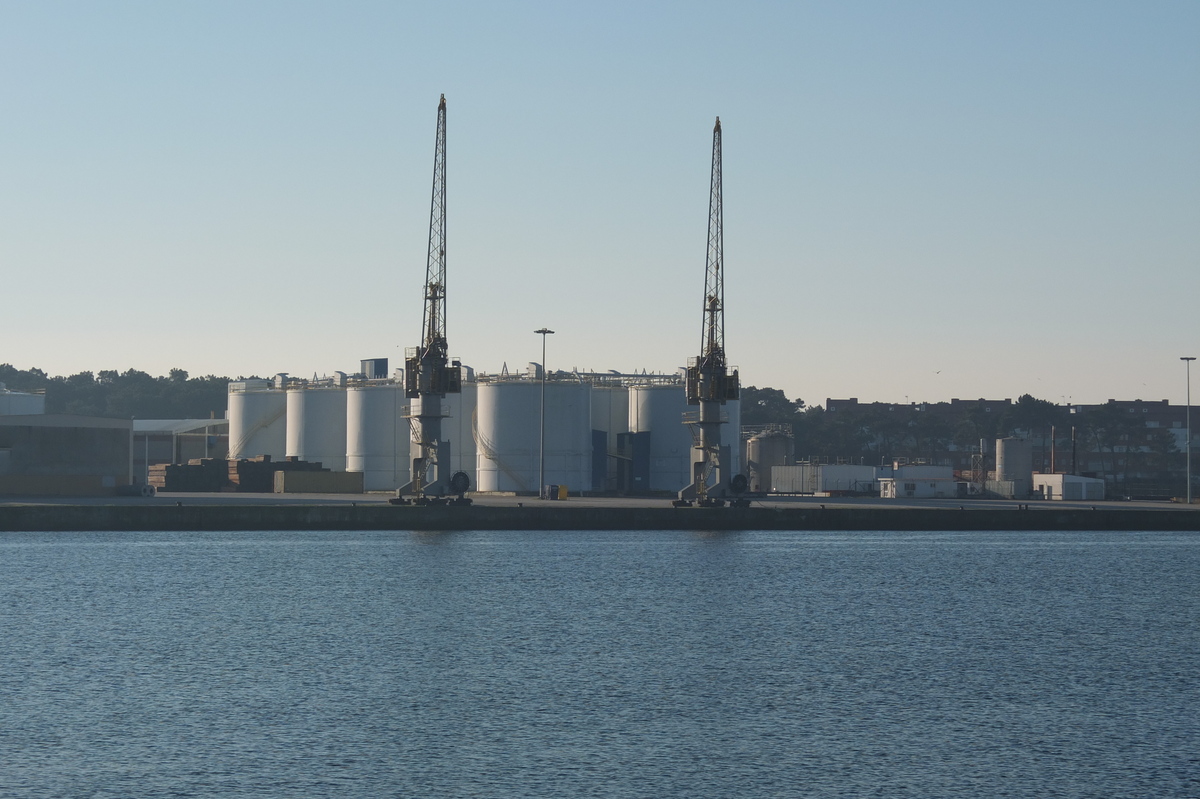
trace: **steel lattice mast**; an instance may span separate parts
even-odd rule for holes
[[[721,427],[727,421],[721,407],[739,396],[739,378],[736,370],[729,371],[725,353],[722,175],[722,131],[718,116],[713,131],[713,140],[701,355],[690,360],[687,371],[686,390],[688,404],[701,406],[698,414],[690,414],[687,420],[693,426],[692,483],[679,493],[680,499],[698,499],[704,502],[711,496],[725,496],[730,492],[730,446],[721,444]]]
[[[438,107],[434,165],[421,345],[406,351],[405,370],[406,396],[419,400],[419,407],[409,409],[413,450],[411,482],[398,490],[398,494],[412,493],[420,497],[426,492],[445,494],[448,487],[446,469],[439,469],[437,453],[441,440],[442,400],[447,393],[461,392],[460,369],[448,363],[448,347],[446,333],[446,100],[442,94]]]

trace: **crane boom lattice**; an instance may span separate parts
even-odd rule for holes
[[[718,117],[714,128],[712,162],[710,185],[709,223],[706,262],[704,328],[701,349],[706,366],[724,366],[724,318],[723,311],[724,289],[723,258],[723,229],[721,127]]]
[[[435,152],[424,303],[422,356],[435,352],[444,358],[447,354],[446,329],[446,102],[442,94],[438,108]]]
[[[681,501],[697,499],[704,503],[729,494],[731,454],[729,445],[722,446],[721,428],[728,418],[721,410],[722,405],[739,397],[739,378],[736,370],[730,371],[726,360],[724,318],[723,207],[722,192],[722,132],[719,117],[714,127],[711,171],[702,335],[700,355],[689,362],[686,374],[686,395],[688,404],[701,406],[693,421],[688,413],[685,423],[696,425],[693,434],[696,442],[692,452],[692,482],[678,494]]]

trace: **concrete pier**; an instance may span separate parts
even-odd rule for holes
[[[536,502],[506,505],[438,506],[394,506],[383,503],[304,504],[255,503],[223,504],[168,501],[124,504],[75,504],[61,503],[0,505],[0,531],[178,531],[337,530],[605,530],[618,529],[719,531],[757,530],[908,531],[1100,530],[1123,531],[1200,531],[1200,511],[1145,509],[1114,504],[1092,507],[1025,509],[1029,506],[892,508],[884,506],[833,507],[805,504],[792,507],[706,508],[604,505],[594,506]]]

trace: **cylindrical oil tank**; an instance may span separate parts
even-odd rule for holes
[[[999,484],[995,488],[1001,495],[1013,498],[1026,498],[1032,490],[1032,473],[1033,469],[1032,444],[1029,440],[1018,438],[997,439],[996,454],[996,478]]]
[[[619,437],[629,432],[629,387],[616,385],[593,385],[591,393],[592,463],[592,489],[598,491],[620,490],[621,475],[619,451]]]
[[[743,453],[741,443],[741,410],[740,399],[727,401],[724,407],[724,412],[728,421],[722,428],[721,434],[723,446],[729,446],[730,464],[726,478],[727,482],[733,475],[745,473]]]
[[[229,459],[240,459],[268,455],[277,460],[284,458],[286,447],[286,419],[287,405],[285,391],[270,389],[270,382],[266,380],[231,381],[228,388]]]
[[[308,386],[287,389],[287,438],[286,455],[306,462],[317,463],[333,471],[345,471],[347,447],[347,394],[344,388],[333,386]]]
[[[996,440],[996,476],[998,481],[1023,481],[1027,483],[1031,481],[1033,468],[1032,443],[1026,439],[1011,437]]]
[[[346,471],[362,472],[366,491],[390,491],[410,482],[410,430],[408,420],[402,416],[404,407],[409,403],[402,383],[389,383],[379,385],[353,386],[347,389],[346,440]]]
[[[478,486],[481,491],[539,492],[539,451],[541,382],[534,379],[478,383],[475,437],[478,456]],[[591,489],[591,425],[590,384],[574,381],[550,381],[545,384],[545,485],[566,485],[571,491]]]
[[[456,472],[463,471],[470,477],[472,490],[478,489],[477,466],[477,451],[474,432],[474,418],[476,413],[478,384],[467,380],[466,367],[463,367],[463,381],[461,385],[461,393],[447,395],[443,402],[444,412],[448,414],[442,423],[442,437],[449,445],[449,460],[445,464],[447,480]]]
[[[767,430],[752,436],[747,442],[747,473],[751,492],[765,492],[773,490],[771,475],[771,468],[792,465],[794,457],[794,438],[779,430]]]
[[[605,432],[612,447],[616,447],[616,436],[629,432],[629,389],[625,386],[593,386],[591,394],[592,419],[591,424],[593,430]]]
[[[684,424],[684,414],[694,408],[688,405],[683,385],[636,385],[629,388],[629,428],[634,437],[633,462],[631,466],[631,491],[678,491],[690,483],[693,436],[690,426]],[[643,437],[638,434],[648,434],[648,445],[640,443]],[[643,458],[648,459],[648,463],[642,463]]]

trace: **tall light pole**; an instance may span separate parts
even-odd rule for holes
[[[1184,356],[1180,358],[1185,364],[1187,386],[1186,425],[1186,443],[1185,447],[1186,455],[1186,477],[1187,481],[1186,492],[1187,503],[1190,507],[1192,500],[1191,459],[1191,444],[1192,438],[1190,420],[1190,362],[1195,360],[1195,357]]]
[[[540,409],[539,418],[540,424],[539,447],[539,498],[546,499],[544,460],[545,426],[545,404],[546,366],[546,336],[556,332],[544,327],[533,332],[542,336],[542,353],[540,399]]]

